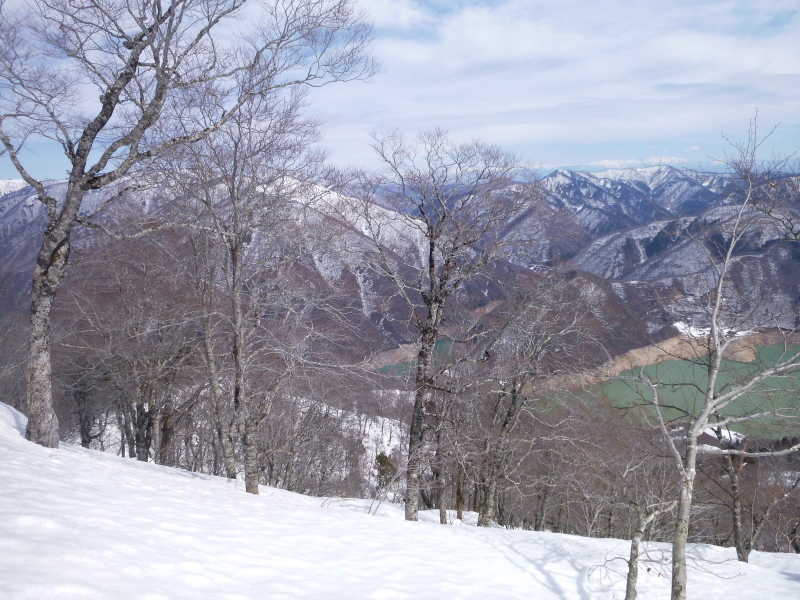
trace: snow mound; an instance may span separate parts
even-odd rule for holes
[[[27,425],[27,417],[7,404],[0,403],[0,429],[4,434],[6,430],[15,431],[19,434],[24,436]]]
[[[624,597],[624,557],[628,551],[627,541],[427,523],[439,519],[436,513],[424,513],[420,523],[405,523],[400,506],[366,500],[312,498],[262,486],[260,496],[244,494],[243,483],[139,462],[62,443],[60,449],[46,449],[25,441],[20,433],[24,417],[0,403],[0,599],[9,600],[54,598],[65,599],[239,600],[252,599],[480,599],[595,600]],[[690,551],[690,598],[800,598],[800,556],[753,554],[752,564],[737,563],[731,549],[695,545]],[[668,545],[648,544],[640,572],[639,599],[646,600],[669,598]]]

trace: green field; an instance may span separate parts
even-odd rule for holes
[[[764,418],[731,427],[739,432],[771,438],[800,435],[800,368],[793,376],[769,378],[762,383],[755,392],[741,397],[722,411],[723,416],[737,416],[780,409],[796,411],[797,416],[790,418]],[[659,396],[662,406],[674,406],[663,411],[668,420],[680,419],[687,412],[695,416],[702,405],[708,382],[707,368],[701,359],[697,361],[681,360],[671,360],[624,372],[620,377],[637,377],[642,375],[659,384]],[[782,356],[786,358],[783,345],[760,346],[757,359],[751,363],[745,363],[725,360],[717,384],[717,394],[722,394],[775,364]],[[613,379],[602,384],[603,391],[617,407],[624,408],[642,405],[644,412],[640,417],[652,418],[654,410],[652,406],[653,396],[649,386],[629,380]],[[800,350],[800,345],[790,346],[788,353],[795,354]]]

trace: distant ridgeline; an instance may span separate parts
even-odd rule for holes
[[[512,236],[546,226],[536,242],[510,255],[508,266],[495,268],[491,275],[502,289],[503,278],[513,280],[528,269],[559,268],[584,279],[599,309],[620,325],[603,341],[612,356],[677,335],[671,325],[679,320],[703,325],[702,280],[708,272],[707,256],[725,248],[724,224],[730,219],[736,199],[726,195],[730,181],[725,175],[661,166],[634,169],[610,170],[592,173],[558,170],[541,179],[548,206],[535,208],[508,225],[501,235]],[[730,296],[733,309],[745,314],[755,306],[776,316],[770,326],[790,328],[800,324],[800,244],[781,242],[778,234],[767,227],[754,227],[734,249],[738,261],[730,277],[736,293]],[[27,311],[27,297],[34,260],[44,222],[42,206],[19,180],[0,180],[0,311]],[[348,289],[355,307],[363,312],[366,346],[353,352],[387,351],[410,342],[407,313],[400,303],[383,301],[390,284],[377,278],[362,277],[354,254],[326,248],[308,269],[308,276]],[[165,200],[143,191],[143,199],[128,198],[132,212],[145,211],[157,220]],[[490,289],[466,288],[471,304],[493,301],[503,295]],[[51,193],[58,197],[64,186],[62,180],[47,182]],[[95,232],[80,232],[83,240],[100,238],[99,244],[112,243]],[[89,209],[101,202],[111,190],[91,195]],[[354,230],[347,244],[357,248],[361,232]],[[741,328],[759,329],[759,323],[740,323]],[[698,240],[706,251],[699,252]]]

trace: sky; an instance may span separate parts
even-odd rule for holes
[[[662,164],[705,169],[718,168],[728,146],[724,136],[737,142],[746,136],[750,120],[757,114],[760,131],[765,133],[778,126],[766,146],[784,156],[800,151],[800,0],[635,0],[358,0],[376,27],[372,50],[383,66],[370,81],[337,84],[311,91],[309,113],[323,120],[324,145],[333,163],[343,166],[378,166],[370,145],[370,133],[398,129],[411,135],[424,128],[443,127],[457,140],[481,139],[515,151],[522,161],[547,171],[560,167],[589,170]],[[42,148],[36,170],[54,178],[63,176],[63,167],[58,172]],[[0,178],[16,177],[7,159],[0,157]]]
[[[313,95],[314,109],[325,121],[326,143],[334,161],[369,162],[369,132],[398,129],[412,134],[421,128],[444,127],[457,139],[479,138],[515,151],[522,160],[545,169],[564,167],[591,170],[664,163],[679,166],[708,168],[724,155],[727,144],[721,134],[738,141],[746,136],[750,120],[757,114],[762,133],[778,125],[768,145],[781,155],[800,150],[800,3],[796,0],[673,0],[669,2],[646,0],[512,0],[474,1],[362,0],[376,27],[374,50],[384,70],[369,83],[354,83],[322,89]]]

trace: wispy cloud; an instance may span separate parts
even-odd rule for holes
[[[366,146],[357,148],[370,129],[447,127],[455,137],[479,137],[514,148],[529,159],[554,162],[548,154],[556,144],[565,163],[586,164],[605,160],[613,148],[627,144],[629,157],[651,145],[672,155],[700,145],[712,154],[721,154],[721,131],[734,136],[744,133],[758,106],[764,124],[782,122],[785,135],[774,138],[789,153],[797,147],[795,132],[800,126],[800,19],[796,1],[780,0],[757,4],[747,0],[675,0],[671,2],[612,0],[592,4],[581,0],[505,0],[460,2],[444,0],[364,0],[364,7],[373,13],[378,30],[374,48],[385,70],[368,85],[351,84],[326,88],[313,101],[315,110],[328,120],[328,144],[337,156],[359,160],[367,154]]]
[[[627,168],[661,165],[669,165],[684,164],[690,162],[683,157],[671,156],[664,157],[652,157],[648,159],[606,159],[590,162],[587,166],[611,169],[614,168]]]
[[[430,20],[429,13],[424,4],[411,0],[370,0],[367,6],[368,13],[374,25],[378,28],[384,30],[390,30],[394,29],[405,30],[412,28],[426,27]]]
[[[409,131],[443,125],[457,140],[477,137],[512,148],[527,160],[555,165],[648,164],[648,160],[608,159],[612,156],[650,156],[663,152],[659,161],[686,164],[681,154],[703,150],[703,155],[722,156],[725,143],[720,133],[740,139],[757,108],[765,130],[780,121],[781,125],[771,141],[778,152],[789,154],[800,149],[800,6],[796,0],[671,0],[607,0],[593,3],[579,0],[358,0],[377,26],[373,48],[384,69],[368,83],[354,82],[312,90],[309,111],[324,120],[325,143],[335,163],[363,165],[375,160],[369,148],[369,131],[399,128]]]

